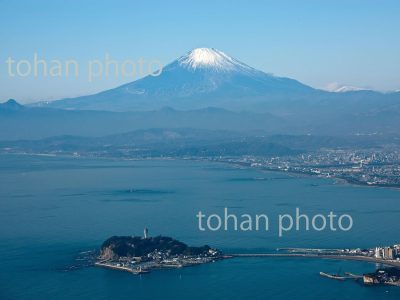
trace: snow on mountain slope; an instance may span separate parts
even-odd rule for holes
[[[366,88],[348,85],[343,85],[336,83],[332,83],[327,86],[326,90],[331,92],[340,93],[352,92],[361,91],[370,91],[370,89]]]

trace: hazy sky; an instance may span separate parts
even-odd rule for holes
[[[166,64],[196,47],[214,47],[258,69],[281,76],[290,77],[317,88],[323,88],[334,82],[341,84],[365,87],[384,91],[400,89],[400,1],[337,0],[299,1],[175,1],[171,0],[147,1],[34,1],[0,0],[0,103],[12,97],[24,103],[41,100],[56,99],[98,92],[136,79],[136,77],[109,75],[89,81],[87,71],[89,61],[98,59],[104,62],[105,54],[121,63],[127,59],[138,61],[141,57],[147,61],[156,60]],[[44,76],[39,67],[36,78],[22,62],[20,71],[29,75],[10,77],[6,60],[10,57],[16,61],[12,66],[16,69],[16,63],[27,59],[33,68],[34,52],[51,67],[51,60],[65,61],[71,58],[79,63],[79,75],[66,78],[64,69],[61,77]]]

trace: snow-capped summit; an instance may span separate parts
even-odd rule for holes
[[[212,48],[196,48],[191,51],[186,55],[181,57],[178,59],[180,66],[196,70],[202,68],[207,68],[214,69],[218,71],[231,71],[237,69],[246,69],[251,70],[252,68],[248,66],[229,56],[223,52],[219,50]]]
[[[354,92],[361,91],[367,91],[371,89],[366,88],[348,85],[342,85],[338,83],[335,82],[328,85],[326,89],[328,91],[338,93]]]

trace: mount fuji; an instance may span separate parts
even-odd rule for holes
[[[400,117],[400,93],[382,93],[370,90],[344,89],[337,91],[327,91],[315,89],[290,78],[279,77],[257,70],[218,50],[211,48],[197,48],[167,65],[159,76],[148,76],[130,83],[93,95],[47,102],[39,102],[28,107],[18,107],[13,100],[0,107],[0,126],[20,126],[25,123],[23,130],[36,128],[45,136],[50,136],[49,129],[59,128],[58,133],[67,134],[83,133],[84,129],[90,130],[89,135],[98,135],[102,132],[113,133],[136,129],[158,128],[192,128],[234,130],[260,130],[271,133],[340,135],[345,134],[369,134],[376,133],[397,134]]]
[[[62,99],[57,101],[36,103],[36,106],[47,106],[56,108],[80,110],[139,111],[144,110],[159,109],[163,107],[169,107],[177,109],[197,109],[211,106],[229,109],[247,109],[262,103],[283,99],[290,99],[302,97],[320,92],[293,79],[274,76],[255,69],[224,53],[214,48],[197,48],[165,66],[159,76],[147,76],[138,80],[107,91],[92,95],[75,98]]]

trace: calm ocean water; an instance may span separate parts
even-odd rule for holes
[[[318,276],[319,271],[335,272],[340,269],[357,274],[375,270],[375,265],[366,263],[323,260],[241,258],[190,268],[153,272],[142,277],[114,271],[94,268],[82,268],[72,271],[65,271],[66,267],[76,264],[76,257],[80,252],[97,248],[110,235],[141,235],[144,227],[148,227],[153,235],[169,235],[192,245],[210,244],[227,252],[248,251],[270,251],[280,247],[315,247],[326,248],[371,247],[399,242],[398,228],[400,190],[359,187],[337,184],[330,180],[311,178],[297,178],[278,173],[269,173],[206,162],[178,161],[119,161],[95,159],[2,155],[0,161],[0,299],[136,299],[174,299],[178,298],[211,299],[400,299],[400,288],[388,287],[364,287],[352,281],[339,282]],[[296,206],[309,215],[321,213],[326,215],[332,210],[339,214],[351,214],[354,220],[353,230],[346,232],[292,232],[279,239],[277,232],[276,215],[285,213],[294,214]],[[233,231],[199,232],[195,214],[200,210],[207,214],[214,213],[223,214],[224,206],[237,215],[263,213],[270,217],[270,231],[237,232]]]

